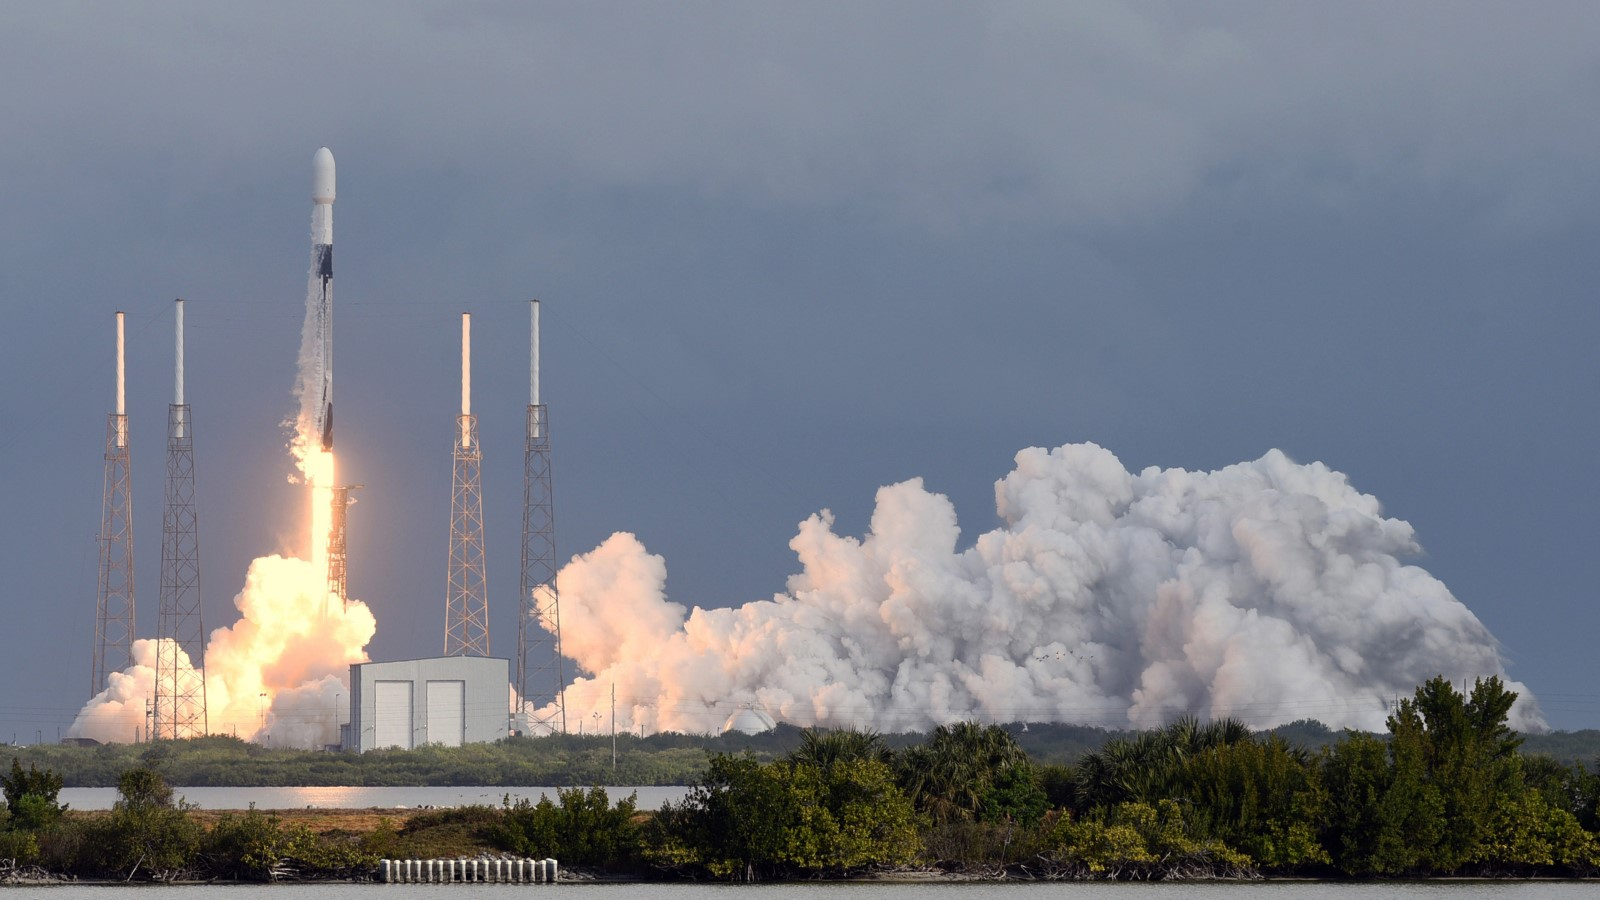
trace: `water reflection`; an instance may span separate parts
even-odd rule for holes
[[[524,798],[536,803],[542,795],[557,800],[557,788],[544,786],[514,787],[465,786],[459,787],[325,787],[175,787],[175,794],[207,810],[247,809],[252,803],[259,809],[344,808],[415,808],[423,806],[446,807],[476,804],[498,806],[507,794],[513,801]],[[614,801],[636,791],[638,809],[657,810],[664,801],[680,801],[689,788],[681,786],[646,786],[642,787],[607,787],[608,794]],[[61,801],[78,810],[110,809],[117,797],[116,788],[64,788],[60,795]]]

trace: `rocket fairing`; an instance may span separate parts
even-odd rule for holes
[[[312,191],[313,206],[312,225],[312,249],[310,273],[310,290],[319,297],[317,324],[319,341],[318,368],[320,376],[321,394],[318,406],[316,427],[324,452],[333,449],[332,334],[333,251],[332,208],[335,198],[335,162],[330,150],[324,146],[314,153]]]

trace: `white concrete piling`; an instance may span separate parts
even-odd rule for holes
[[[381,883],[410,884],[422,883],[435,884],[478,884],[487,883],[554,884],[558,879],[558,862],[553,858],[537,859],[472,859],[458,858],[454,859],[381,859],[378,864],[377,877]]]

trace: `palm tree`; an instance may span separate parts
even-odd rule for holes
[[[1081,757],[1074,770],[1077,810],[1085,811],[1099,807],[1109,808],[1119,803],[1138,801],[1153,803],[1172,796],[1174,784],[1185,760],[1208,750],[1252,739],[1252,732],[1239,720],[1222,719],[1202,724],[1195,717],[1183,716],[1164,729],[1142,732],[1132,738],[1108,741],[1099,751],[1092,751]]]
[[[925,744],[909,749],[901,755],[900,780],[914,804],[940,823],[976,818],[983,810],[984,801],[992,789],[996,775],[1005,769],[1032,767],[1027,755],[1008,732],[996,725],[983,726],[973,722],[959,722],[937,728]]]
[[[808,728],[801,732],[800,745],[785,758],[792,764],[815,766],[825,772],[831,772],[837,763],[873,759],[892,767],[894,754],[877,732],[848,729],[825,731]]]

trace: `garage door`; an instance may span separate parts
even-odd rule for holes
[[[464,681],[427,681],[426,686],[427,710],[427,741],[453,747],[462,745],[464,737]]]
[[[379,748],[396,747],[407,749],[412,748],[412,728],[413,712],[412,681],[376,681],[374,746]]]

